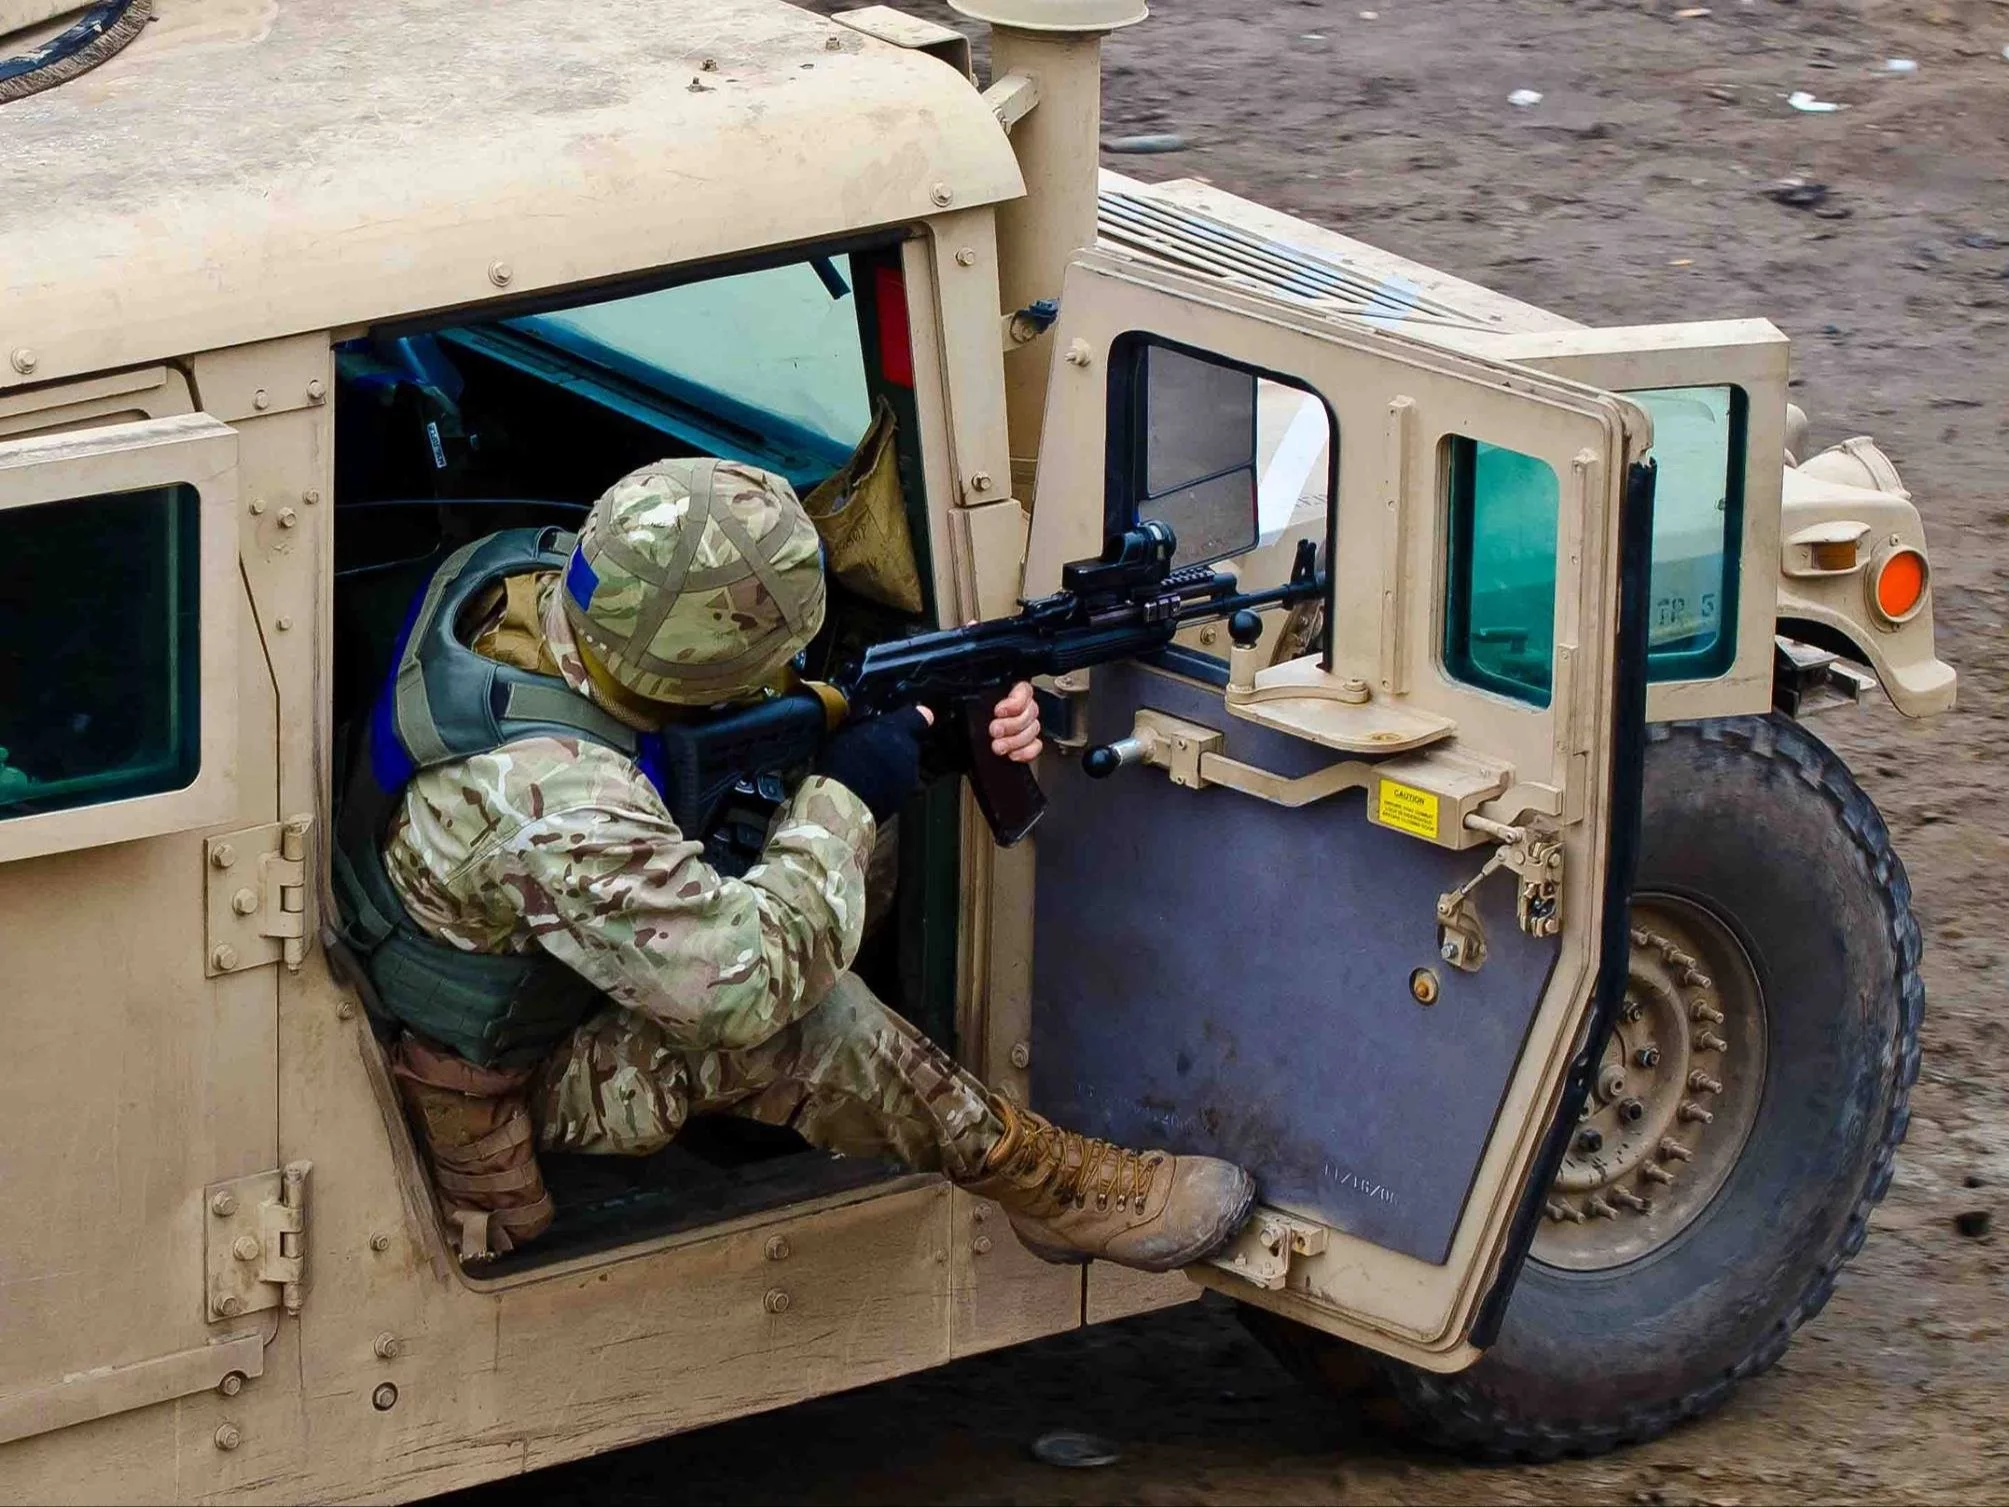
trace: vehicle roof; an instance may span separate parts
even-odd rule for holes
[[[0,347],[36,352],[31,379],[0,357],[0,388],[311,330],[349,327],[497,298],[491,267],[507,264],[509,295],[903,223],[937,212],[937,185],[958,209],[1018,195],[1023,185],[1004,133],[967,78],[933,56],[889,46],[779,0],[454,0],[414,7],[408,0],[160,0],[158,21],[123,53],[72,83],[0,107]]]

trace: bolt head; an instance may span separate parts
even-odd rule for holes
[[[235,1317],[243,1311],[243,1304],[241,1299],[233,1294],[222,1298],[217,1305],[218,1312],[227,1317]]]
[[[491,261],[487,270],[488,277],[492,284],[498,287],[505,287],[513,280],[513,269],[508,262],[501,260]]]
[[[236,949],[229,944],[220,944],[212,951],[211,962],[218,971],[225,972],[231,971],[238,966],[239,958]]]
[[[234,847],[228,843],[220,843],[212,850],[211,859],[213,866],[219,869],[227,869],[234,865],[236,858]]]
[[[1618,1112],[1621,1119],[1629,1124],[1636,1124],[1644,1117],[1645,1107],[1642,1101],[1636,1098],[1627,1098],[1618,1107]]]
[[[773,1315],[786,1312],[791,1305],[790,1295],[784,1289],[772,1288],[764,1295],[763,1304],[765,1310]]]
[[[1657,1046],[1651,1045],[1639,1048],[1634,1055],[1634,1060],[1637,1065],[1643,1068],[1652,1068],[1658,1065],[1660,1058],[1660,1052]]]
[[[1029,1066],[1030,1058],[1030,1052],[1029,1045],[1024,1042],[1017,1042],[1010,1048],[1009,1059],[1013,1067],[1023,1070]]]
[[[379,1411],[388,1411],[396,1405],[399,1395],[397,1387],[391,1383],[381,1383],[372,1392],[372,1406]]]
[[[232,1253],[235,1259],[241,1262],[249,1262],[257,1260],[261,1253],[262,1248],[260,1240],[255,1236],[248,1234],[237,1236],[232,1245]]]
[[[369,1244],[372,1251],[381,1253],[389,1248],[391,1241],[390,1234],[382,1232],[376,1232],[370,1238]]]
[[[270,400],[268,392],[263,389],[259,389],[254,392],[252,404],[255,410],[264,411],[270,407]]]
[[[970,485],[973,490],[981,492],[990,490],[993,485],[993,477],[988,473],[979,471],[973,474],[970,479]]]
[[[226,1422],[219,1425],[214,1432],[213,1439],[216,1448],[225,1451],[237,1450],[242,1441],[241,1430],[233,1423]]]
[[[15,348],[11,354],[11,363],[16,371],[23,375],[30,375],[37,369],[39,362],[38,352],[26,346]]]
[[[834,34],[826,38],[824,45],[825,50],[833,52],[841,51],[843,47],[843,40],[841,36]]]
[[[953,195],[951,190],[946,184],[938,182],[931,187],[930,197],[933,203],[938,206],[948,206],[952,201]]]
[[[975,249],[968,247],[962,247],[955,252],[955,260],[958,265],[965,267],[973,266],[977,259]]]
[[[236,1196],[226,1190],[215,1193],[210,1202],[211,1213],[217,1217],[226,1218],[235,1213],[238,1206]]]
[[[258,907],[258,895],[252,888],[239,888],[232,896],[231,907],[236,914],[249,917]]]
[[[241,1393],[247,1379],[243,1372],[231,1371],[218,1382],[218,1391],[225,1396],[235,1396]]]
[[[793,1249],[785,1236],[777,1235],[770,1238],[765,1244],[765,1255],[767,1260],[779,1262],[788,1259]]]
[[[1603,1145],[1603,1135],[1596,1127],[1585,1127],[1578,1135],[1576,1144],[1578,1150],[1586,1154],[1593,1154],[1601,1150]]]
[[[282,615],[276,619],[275,627],[280,631],[289,631],[293,625],[293,620],[290,616]],[[286,520],[282,517],[282,523]]]
[[[1440,954],[1445,961],[1455,963],[1459,954],[1459,950],[1455,942],[1448,940],[1441,945]]]
[[[310,379],[306,387],[306,395],[309,401],[317,403],[324,400],[326,396],[326,385],[320,378]]]
[[[378,1334],[373,1343],[373,1351],[379,1358],[387,1360],[395,1359],[399,1355],[401,1347],[398,1338],[392,1333],[387,1331]]]
[[[277,521],[280,527],[289,529],[295,527],[298,521],[298,516],[296,511],[290,507],[285,507],[280,510],[277,516]]]
[[[337,1014],[339,1019],[345,1021],[353,1020],[357,1014],[355,1002],[345,999],[338,1005]]]
[[[989,1235],[979,1235],[974,1240],[972,1246],[973,1253],[978,1256],[987,1255],[993,1248],[993,1243]]]

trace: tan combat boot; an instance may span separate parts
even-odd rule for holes
[[[1241,1168],[1216,1158],[1174,1155],[1161,1150],[1136,1151],[1059,1129],[1041,1116],[993,1097],[992,1104],[1005,1129],[967,1190],[1001,1204],[1023,1244],[1042,1259],[1062,1264],[1102,1259],[1146,1271],[1174,1270],[1204,1258],[1225,1244],[1246,1221],[1255,1198],[1255,1180]]]
[[[550,1227],[555,1210],[539,1169],[525,1093],[533,1069],[485,1069],[407,1035],[399,1040],[391,1054],[391,1070],[421,1132],[432,1167],[435,1190],[463,1265],[473,1265],[512,1251]]]

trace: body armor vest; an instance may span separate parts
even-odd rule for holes
[[[651,743],[557,678],[491,660],[462,643],[458,625],[467,606],[509,575],[565,569],[574,537],[557,529],[504,530],[466,545],[444,561],[416,602],[360,741],[337,822],[332,869],[342,937],[372,982],[381,1009],[396,1020],[480,1066],[517,1066],[540,1057],[599,1005],[601,995],[585,978],[540,950],[501,955],[468,952],[431,937],[410,918],[386,870],[381,844],[409,780],[422,769],[475,756],[522,739],[541,736],[582,738],[626,753],[654,778]]]

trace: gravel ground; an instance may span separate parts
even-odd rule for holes
[[[1178,132],[1191,146],[1179,154],[1108,159],[1141,178],[1195,176],[1595,324],[1765,315],[1794,337],[1797,400],[1811,413],[1817,445],[1870,432],[1891,452],[1923,508],[1934,554],[1940,651],[1963,673],[1960,709],[1929,723],[1908,723],[1883,706],[1820,722],[1887,815],[1916,890],[1929,996],[1924,1075],[1893,1191],[1833,1301],[1777,1366],[1711,1419],[1624,1455],[1538,1468],[1476,1469],[1390,1445],[1288,1379],[1221,1306],[1200,1305],[1080,1333],[483,1490],[485,1501],[1138,1502],[2009,1500],[2009,1244],[1955,1233],[1957,1213],[2000,1207],[2009,1179],[2009,1083],[2001,917],[2009,839],[1990,817],[2004,763],[2009,500],[1999,455],[2009,423],[2009,5],[2000,0],[1713,1],[1701,16],[1670,0],[1156,0],[1153,22],[1112,38],[1106,53],[1109,135]],[[1059,1472],[1028,1459],[1027,1442],[1051,1428],[1089,1428],[1119,1443],[1123,1462],[1101,1470]],[[1826,216],[1777,204],[1759,190],[1790,174],[1827,184]],[[1801,88],[1847,107],[1831,114],[1797,114],[1785,98]],[[1510,106],[1514,89],[1540,90],[1540,105]],[[1918,62],[1905,77],[1883,71],[1893,56]]]

